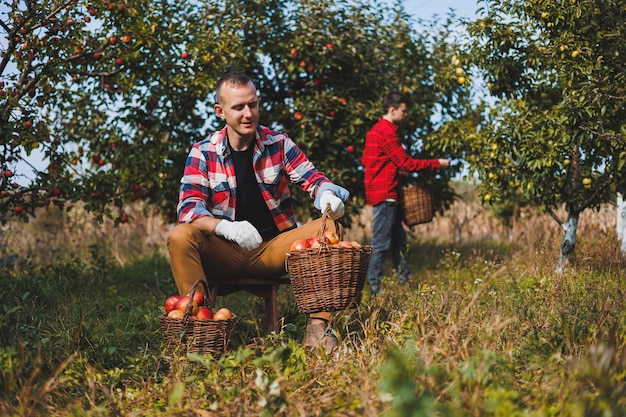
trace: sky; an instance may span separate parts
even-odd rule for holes
[[[453,9],[457,17],[465,17],[472,18],[476,17],[476,11],[479,7],[476,0],[404,0],[405,9],[410,14],[418,18],[429,20],[436,14],[441,17],[445,17],[451,9]]]

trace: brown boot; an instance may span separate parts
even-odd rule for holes
[[[307,326],[307,329],[303,344],[307,348],[313,349],[321,345],[329,355],[339,344],[339,341],[333,332],[332,327],[326,320],[320,319],[315,319],[311,318]]]

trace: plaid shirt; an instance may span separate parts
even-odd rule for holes
[[[366,135],[365,146],[362,158],[362,163],[364,167],[364,178],[366,202],[371,205],[375,205],[387,200],[397,201],[398,176],[400,171],[416,172],[426,170],[435,170],[441,168],[438,159],[414,159],[407,154],[401,143],[397,134],[398,126],[382,117],[370,130]]]
[[[323,191],[330,189],[344,201],[349,197],[349,192],[343,188],[335,185],[316,169],[303,153],[287,135],[259,126],[257,130],[253,160],[254,170],[264,199],[280,232],[297,227],[289,188],[287,180],[297,184],[315,200],[314,205],[319,209],[319,200]],[[181,185],[177,210],[179,223],[188,223],[199,217],[208,216],[235,221],[237,183],[232,156],[227,140],[226,127],[193,146],[187,158]]]

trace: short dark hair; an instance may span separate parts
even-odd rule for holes
[[[403,103],[408,106],[410,101],[408,99],[403,93],[393,91],[385,95],[382,106],[383,114],[387,114],[388,110],[391,108],[397,108]]]
[[[237,86],[244,86],[249,83],[253,83],[252,79],[246,74],[242,72],[238,71],[231,71],[222,76],[218,81],[216,87],[216,98],[219,103],[220,101],[220,96],[222,87],[226,84]]]

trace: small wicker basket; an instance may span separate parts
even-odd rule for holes
[[[399,192],[399,201],[400,213],[402,220],[407,226],[411,227],[416,225],[430,222],[433,218],[433,191],[431,186],[423,184],[415,185],[402,187]]]
[[[159,316],[160,327],[164,337],[166,347],[171,350],[179,350],[181,353],[188,352],[201,354],[210,353],[214,356],[220,356],[227,351],[229,342],[235,327],[239,319],[235,317],[223,320],[201,320],[191,317],[192,305],[190,302],[182,319],[168,317],[166,314]],[[197,280],[192,287],[189,295],[192,299],[199,284],[204,286],[204,294],[208,294],[208,288],[205,280]]]
[[[342,247],[330,245],[321,238],[320,247],[287,252],[286,267],[289,274],[298,311],[305,314],[326,311],[338,311],[354,307],[360,302],[372,248],[368,245],[356,247]],[[324,236],[328,215],[324,214],[320,233],[320,237]]]

